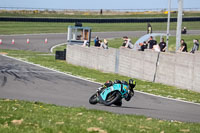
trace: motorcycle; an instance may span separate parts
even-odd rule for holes
[[[128,85],[122,84],[115,84],[111,86],[103,89],[97,90],[98,91],[89,98],[89,103],[92,104],[96,104],[98,103],[103,104],[107,106],[109,106],[113,104],[117,106],[121,106],[122,105],[122,101],[123,97],[126,101],[129,101],[134,95],[134,90],[130,91]]]

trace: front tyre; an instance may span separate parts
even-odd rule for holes
[[[117,101],[121,100],[121,96],[120,92],[116,91],[114,92],[113,92],[109,94],[104,102],[104,105],[109,106],[112,104],[116,103]]]
[[[98,98],[97,93],[93,94],[89,99],[89,103],[92,104],[97,104],[98,102]]]

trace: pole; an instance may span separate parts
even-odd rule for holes
[[[183,0],[178,0],[178,17],[177,24],[176,39],[176,52],[178,50],[180,46],[181,34],[182,19],[182,14],[183,4]]]
[[[167,31],[166,44],[166,51],[168,51],[169,37],[170,24],[170,20],[171,8],[171,0],[168,0],[168,16],[167,27]]]

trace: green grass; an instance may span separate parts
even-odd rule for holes
[[[64,51],[65,48],[66,50],[66,44],[63,44],[63,45],[55,47],[53,50],[54,55],[56,51]]]
[[[79,76],[93,80],[98,82],[103,83],[108,80],[114,80],[116,79],[129,81],[128,80],[132,77],[122,76],[118,74],[110,73],[104,73],[100,71],[79,66],[77,66],[70,64],[65,61],[55,60],[54,56],[45,55],[41,55],[41,53],[28,51],[5,50],[0,50],[0,52],[7,52],[9,56],[12,56],[16,58],[20,58],[20,59],[35,63],[35,64],[39,64],[43,66],[55,69],[63,72],[72,74],[73,75]],[[138,86],[134,89],[141,91],[146,92],[153,94],[160,95],[166,97],[182,99],[182,100],[196,102],[196,103],[200,103],[200,93],[195,92],[193,91],[182,89],[172,86],[165,85],[157,83],[154,83],[136,79],[137,85]]]
[[[36,22],[0,22],[0,34],[23,34],[42,33],[66,33],[69,25],[74,25],[74,23],[60,23]],[[97,32],[116,31],[146,31],[147,25],[147,23],[83,23],[83,26],[91,27],[93,32]],[[199,22],[183,22],[183,26],[185,26],[189,29],[187,30],[200,30]],[[163,30],[161,31],[166,31],[167,27],[167,24],[165,23],[151,23],[152,27],[153,27],[153,31],[158,31]],[[174,21],[172,24],[171,22],[170,30],[176,30],[176,24]]]
[[[77,108],[65,107],[47,104],[45,104],[38,102],[29,102],[13,100],[4,99],[0,99],[0,133],[20,133],[24,132],[33,133],[41,132],[50,133],[65,133],[63,132],[72,133],[84,133],[88,132],[95,133],[95,131],[101,133],[136,133],[140,132],[157,133],[174,133],[178,132],[182,133],[187,132],[196,133],[200,131],[200,123],[187,123],[175,121],[170,121],[160,120],[149,118],[143,116],[129,115],[124,115],[116,114],[104,111],[93,110],[89,110],[84,108]]]

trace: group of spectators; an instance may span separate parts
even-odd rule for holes
[[[151,49],[158,52],[165,52],[167,48],[166,43],[164,40],[164,38],[161,38],[161,40],[158,44],[157,41],[153,39],[153,36],[150,36],[149,40],[139,44],[140,46],[141,47],[137,50],[142,51],[144,51],[146,49]],[[135,46],[131,43],[131,39],[129,39],[126,35],[124,38],[123,36],[124,44],[123,42],[122,47],[124,47],[132,49]],[[190,52],[191,53],[196,53],[194,52],[199,50],[199,41],[198,39],[194,39],[193,42],[193,47]],[[181,45],[179,51],[182,52],[188,52],[187,48],[187,44],[185,43],[184,39],[181,39]]]
[[[151,49],[159,52],[162,51],[160,52],[165,52],[166,48],[166,42],[165,44],[164,39],[163,37],[161,41],[158,45],[157,42],[157,41],[153,39],[153,37],[151,36],[148,41],[149,42],[144,41],[143,43],[140,43],[140,48],[137,50],[142,51],[144,51],[146,49]],[[97,47],[101,47],[105,49],[108,49],[108,42],[105,38],[103,41],[98,38],[100,37],[96,36],[94,40],[94,46]],[[131,39],[126,36],[123,37],[123,42],[121,47],[123,48],[127,48],[132,49],[134,48],[133,42],[132,44]]]
[[[193,47],[190,52],[191,53],[196,53],[194,52],[199,50],[199,40],[198,39],[194,39],[193,42]],[[181,45],[179,49],[180,52],[188,52],[187,45],[187,43],[183,40],[185,39],[181,39]]]
[[[153,36],[149,36],[151,37],[147,40],[149,41],[144,41],[144,42],[139,44],[139,48],[136,50],[143,51],[146,49],[151,49],[157,52],[165,52],[167,48],[166,43],[164,40],[164,38],[161,38],[161,40],[158,44],[157,41],[153,39]],[[105,49],[108,49],[108,41],[106,39],[100,40],[98,36],[96,36],[94,40],[94,46],[97,47]],[[134,48],[133,42],[132,44],[131,39],[126,36],[123,37],[123,42],[121,47],[123,48],[127,48],[132,49]],[[188,52],[187,45],[185,41],[183,40],[185,39],[181,39],[181,45],[178,51],[183,52]],[[199,43],[198,39],[194,39],[193,42],[194,43],[193,47],[190,52],[191,53],[195,53],[199,48]]]
[[[148,48],[158,52],[165,52],[167,47],[166,46],[166,41],[165,43],[164,38],[161,38],[161,40],[159,44],[158,44],[156,40],[155,41],[151,35],[150,37],[147,44],[146,44]],[[144,43],[146,43],[145,41]],[[143,50],[142,48],[141,50]]]
[[[165,52],[166,50],[166,43],[164,42],[164,38],[162,38],[160,43],[158,44],[156,40],[155,41],[151,35],[148,41],[144,41],[144,42],[139,44],[139,48],[136,48],[140,51],[144,51],[146,49],[151,49],[158,52],[162,51],[160,52]],[[133,49],[134,45],[132,44],[130,39],[126,36],[123,37],[124,43],[123,42],[122,47],[124,47],[128,48]]]

